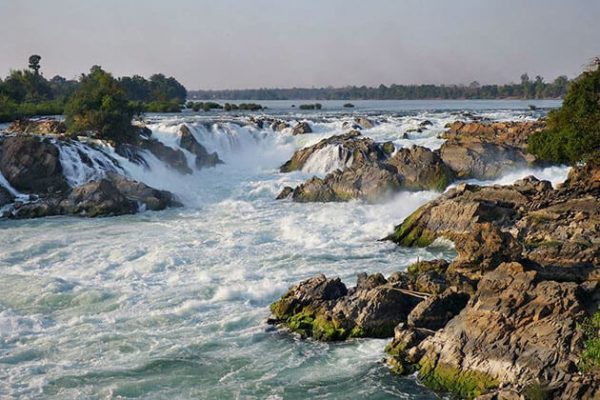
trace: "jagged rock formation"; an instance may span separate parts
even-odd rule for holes
[[[179,132],[180,136],[179,143],[180,147],[189,151],[196,156],[195,163],[196,168],[201,169],[207,167],[213,167],[224,162],[219,159],[217,152],[209,153],[204,146],[199,143],[186,125],[181,125]]]
[[[22,133],[27,134],[50,135],[61,135],[66,134],[67,128],[64,122],[53,119],[32,120],[24,119],[13,121],[7,129],[7,133]]]

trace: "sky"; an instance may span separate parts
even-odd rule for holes
[[[551,80],[560,74],[575,77],[590,59],[600,54],[600,0],[162,0],[0,0],[0,76],[5,76],[10,69],[25,68],[30,54],[42,55],[42,72],[49,78],[57,74],[73,79],[94,65],[100,65],[117,76],[137,74],[147,76],[159,72],[175,77],[190,90],[274,87],[313,87],[358,85],[442,83],[452,84],[517,82],[523,72]]]

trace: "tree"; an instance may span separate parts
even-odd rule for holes
[[[531,86],[531,82],[529,77],[527,73],[521,75],[521,86],[522,90],[523,98],[527,99],[531,98],[532,93]]]
[[[542,160],[547,161],[574,164],[596,157],[600,154],[600,64],[595,68],[584,72],[570,84],[562,106],[549,114],[546,129],[531,136],[529,140],[528,150]]]
[[[34,71],[35,76],[39,75],[40,66],[41,56],[37,55],[31,55],[28,60],[29,64],[29,68]]]
[[[131,122],[136,112],[135,108],[129,103],[125,91],[113,76],[98,66],[93,66],[88,75],[83,75],[77,88],[65,106],[65,117],[69,133],[87,133],[98,138],[110,140],[117,142],[125,142],[133,138],[134,130]]]

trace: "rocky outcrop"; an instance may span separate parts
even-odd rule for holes
[[[329,146],[334,146],[338,148],[339,163],[343,165],[356,165],[370,163],[374,163],[385,159],[389,153],[386,153],[384,148],[369,138],[363,136],[357,131],[351,131],[343,135],[334,136],[324,139],[313,145],[304,148],[297,151],[293,154],[292,158],[280,167],[280,172],[290,172],[302,169],[310,158]],[[388,145],[387,151],[390,150]]]
[[[0,153],[0,170],[8,182],[16,189],[22,192],[47,194],[66,190],[68,186],[62,172],[62,166],[60,162],[58,148],[48,140],[34,136],[19,135],[5,138],[2,142]]]
[[[147,150],[154,155],[158,159],[177,171],[182,174],[192,174],[193,172],[189,166],[185,154],[182,150],[172,148],[155,139],[148,139],[139,141],[140,148]]]
[[[446,165],[452,169],[459,178],[492,179],[507,171],[528,165],[535,161],[535,157],[526,153],[527,140],[530,135],[543,129],[546,123],[538,121],[534,122],[504,122],[488,123],[474,122],[470,123],[458,122],[451,124],[446,132],[441,135],[447,140],[440,149],[440,156]]]
[[[330,279],[321,274],[293,287],[278,301],[270,307],[275,319],[270,322],[283,324],[300,335],[326,341],[341,340],[351,337],[390,337],[396,325],[405,320],[410,311],[422,300],[422,296],[402,289],[400,284],[389,283],[380,275],[363,278],[356,287],[349,290],[338,278]]]
[[[454,180],[454,172],[444,164],[437,152],[432,151],[424,147],[418,146],[414,146],[410,148],[401,148],[386,162],[395,167],[398,174],[403,177],[403,187],[410,190],[428,190],[432,189],[442,191]]]
[[[338,164],[347,166],[342,170],[335,170],[323,178],[314,177],[294,189],[287,187],[279,194],[278,199],[289,198],[299,202],[318,201],[346,201],[354,199],[366,200],[371,202],[381,200],[387,195],[401,189],[416,190],[424,189],[431,190],[444,190],[453,179],[453,172],[445,166],[436,152],[419,146],[399,150],[394,154],[395,148],[392,142],[378,143],[369,138],[362,137],[359,131],[352,131],[344,135],[336,136],[325,139],[314,145],[297,151],[280,169],[281,173],[302,169],[312,157],[318,157],[321,151],[331,146],[336,146],[339,159]]]
[[[182,148],[189,151],[196,156],[195,163],[196,168],[201,169],[207,167],[212,167],[224,163],[219,158],[217,152],[209,153],[204,146],[201,145],[194,137],[190,130],[186,125],[181,125],[179,132],[180,136],[179,143]]]
[[[308,123],[304,121],[300,122],[298,122],[292,129],[292,134],[295,135],[313,133],[312,129]]]
[[[452,392],[463,398],[472,398],[488,393],[501,396],[525,394],[534,389],[545,394],[544,398],[566,399],[567,388],[578,386],[577,392],[590,394],[582,398],[593,399],[600,394],[599,382],[590,377],[591,383],[586,384],[578,372],[577,363],[582,351],[582,333],[577,324],[585,319],[586,298],[598,289],[571,282],[548,281],[541,279],[536,271],[530,270],[519,263],[502,263],[496,270],[483,276],[476,292],[461,312],[440,328],[425,332],[418,323],[404,325],[397,328],[394,339],[387,349],[391,356],[390,363],[398,373],[411,373],[416,370],[421,381],[433,389]],[[419,309],[412,311],[418,315]]]
[[[347,201],[358,199],[373,202],[381,200],[390,194],[398,191],[402,186],[402,180],[393,168],[384,164],[376,166],[368,164],[360,166],[347,168],[343,170],[337,170],[329,174],[324,178],[313,177],[291,191],[291,198],[298,202],[332,202]],[[284,198],[282,193],[289,193],[289,189],[285,189],[278,197]]]
[[[178,207],[182,205],[173,194],[167,191],[153,188],[141,182],[129,179],[121,175],[114,173],[108,173],[107,178],[124,197],[137,203],[143,205],[145,209],[155,211],[163,210],[169,207]]]
[[[23,120],[16,120],[7,128],[7,132],[12,133],[30,134],[47,135],[61,135],[66,134],[67,128],[64,122],[53,119],[31,120],[25,119]]]
[[[542,131],[545,127],[545,121],[519,122],[495,122],[491,123],[473,122],[467,123],[458,121],[448,125],[446,131],[440,136],[451,141],[459,141],[463,142],[476,141],[507,145],[524,150],[526,149],[528,138],[534,133]]]
[[[360,128],[365,129],[370,129],[374,127],[376,125],[375,122],[365,117],[355,117],[354,120],[355,124],[357,124]]]
[[[76,187],[64,193],[41,198],[29,203],[16,203],[5,213],[5,217],[12,218],[35,218],[59,215],[72,215],[90,217],[96,217],[113,216],[136,213],[140,209],[140,205],[149,210],[160,210],[181,205],[171,193],[152,188],[142,183],[125,178],[111,172],[106,178],[86,183]]]

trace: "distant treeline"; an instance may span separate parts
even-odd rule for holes
[[[352,86],[340,88],[304,88],[270,89],[218,90],[203,90],[189,91],[188,96],[192,99],[210,99],[233,100],[239,99],[256,100],[395,100],[438,99],[501,99],[505,98],[534,99],[561,98],[566,92],[569,82],[567,76],[560,76],[551,82],[545,82],[541,76],[537,76],[532,81],[527,74],[523,74],[519,83],[514,83],[502,85],[480,85],[477,81],[467,85],[397,85],[373,87],[361,86],[362,87]]]
[[[5,79],[0,78],[0,122],[11,121],[15,119],[39,115],[52,115],[63,114],[65,105],[78,87],[84,75],[78,80],[69,80],[58,75],[48,80],[41,74],[40,55],[31,55],[27,69],[11,71]],[[147,111],[154,112],[178,112],[187,96],[186,88],[173,77],[167,77],[162,74],[156,74],[147,79],[138,75],[131,77],[122,77],[117,79],[120,90],[124,91],[126,97],[133,107],[141,112]]]

